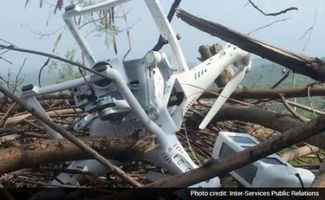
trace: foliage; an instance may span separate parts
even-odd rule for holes
[[[27,60],[26,58],[25,58],[22,64],[19,68],[18,72],[14,74],[12,73],[11,68],[8,68],[8,70],[6,74],[0,74],[0,84],[4,84],[10,91],[14,93],[18,93],[20,86],[24,83],[25,79],[25,77],[26,76],[22,75],[22,70],[24,67]],[[4,78],[5,77],[7,78]]]
[[[56,61],[52,61],[50,66],[49,67],[49,71],[53,76],[52,75],[52,80],[49,81],[57,83],[81,77],[81,74],[76,67],[70,64],[66,63],[65,63],[62,65]],[[67,59],[71,61],[73,61],[75,60],[75,56],[76,50],[74,49],[69,49],[71,50],[67,50],[64,56]]]

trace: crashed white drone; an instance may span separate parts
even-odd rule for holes
[[[227,66],[232,64],[238,68],[238,72],[235,76],[226,86],[205,118],[200,125],[201,129],[205,128],[214,116],[243,79],[246,73],[250,68],[249,53],[231,44],[226,44],[221,52],[193,68],[189,69],[175,34],[170,24],[164,15],[158,0],[145,0],[148,8],[163,37],[169,42],[176,64],[172,66],[163,52],[150,51],[141,59],[122,62],[117,59],[102,62],[98,62],[82,35],[80,34],[73,18],[82,15],[91,13],[99,10],[108,9],[128,1],[129,0],[109,0],[86,7],[68,6],[63,16],[65,22],[80,47],[92,69],[108,78],[104,78],[95,74],[90,74],[85,77],[41,88],[30,84],[22,88],[22,98],[33,108],[48,117],[46,113],[35,97],[46,94],[69,89],[71,90],[75,104],[88,114],[76,124],[73,129],[78,130],[88,127],[90,131],[90,136],[109,136],[106,134],[122,137],[129,136],[136,132],[145,134],[149,133],[156,136],[159,146],[146,154],[146,158],[150,161],[174,174],[182,173],[198,167],[186,152],[174,133],[180,130],[184,114],[190,107],[224,70]],[[253,167],[237,172],[233,172],[234,177],[246,186],[253,186],[258,187],[262,179],[264,186],[279,186],[274,182],[281,181],[287,186],[292,183],[296,187],[302,181],[305,186],[309,186],[313,177],[312,173],[306,170],[297,171],[287,163],[278,157],[273,156],[274,159],[283,164],[281,168],[277,167],[278,163],[276,162],[265,165],[260,161],[253,163]],[[244,149],[243,144],[233,139],[226,139],[227,135],[222,134],[218,137],[213,154],[214,159]],[[74,161],[68,168],[102,173],[106,170],[100,163],[94,160]],[[53,182],[57,184],[77,184],[77,177],[63,172]],[[216,177],[195,186],[212,187],[220,187],[220,178]],[[52,138],[63,138],[60,134],[46,125],[42,124],[48,132]],[[276,173],[267,173],[273,169],[280,170]],[[290,171],[289,178],[281,175]],[[297,172],[300,176],[300,180],[294,176]],[[226,147],[228,148],[228,154],[223,154]],[[272,175],[272,179],[267,178]],[[249,180],[244,179],[249,176]]]

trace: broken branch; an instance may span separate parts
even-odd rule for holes
[[[252,38],[230,29],[226,27],[221,25],[195,16],[187,12],[182,10],[178,10],[177,16],[190,25],[200,30],[208,33],[221,39],[236,45],[242,49],[260,56],[294,71],[294,72],[308,76],[316,80],[325,81],[325,61],[318,58],[312,58],[307,56],[301,55],[284,50],[273,46],[261,41]]]
[[[302,157],[308,155],[312,153],[315,153],[319,151],[320,149],[317,147],[310,145],[306,145],[301,147],[300,147],[291,151],[287,152],[282,155],[282,158],[288,162],[289,162],[297,158]]]
[[[36,167],[43,164],[63,162],[76,160],[89,159],[93,157],[89,154],[83,153],[85,152],[67,140],[63,139],[59,139],[57,140],[39,140],[31,144],[23,145],[25,146],[7,148],[0,151],[0,174],[8,173],[19,169]],[[128,138],[96,137],[94,138],[86,138],[82,139],[83,142],[103,155],[113,158],[116,157],[120,157],[125,154],[128,157],[136,158],[144,152],[150,149],[154,144],[154,137],[149,137],[136,139]]]
[[[234,91],[230,97],[236,99],[281,99],[280,94],[287,98],[304,97],[308,97],[308,88],[294,88],[272,89],[257,89],[249,88],[243,87],[245,88],[239,88]],[[313,87],[311,88],[310,89],[310,96],[325,96],[325,87]],[[211,93],[206,93],[202,95],[202,98],[216,98],[216,95],[215,95]],[[218,89],[215,93],[220,93],[222,89]]]

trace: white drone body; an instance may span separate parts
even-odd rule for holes
[[[159,29],[162,36],[168,40],[177,66],[171,66],[165,54],[160,52],[150,51],[141,59],[122,62],[117,59],[102,62],[98,62],[85,40],[81,35],[73,19],[76,16],[94,12],[99,10],[108,9],[128,1],[129,0],[109,0],[83,8],[77,6],[68,6],[64,15],[64,19],[69,29],[79,45],[93,70],[104,75],[107,79],[95,74],[91,74],[81,78],[41,88],[31,85],[23,87],[22,96],[31,107],[49,117],[34,97],[63,90],[71,89],[76,104],[88,114],[73,127],[77,131],[87,127],[90,131],[90,136],[109,136],[126,137],[135,133],[140,134],[152,134],[156,136],[158,145],[155,149],[145,154],[146,158],[150,161],[174,174],[184,173],[197,167],[176,137],[176,132],[180,130],[185,113],[190,107],[214,82],[217,77],[224,71],[226,67],[232,64],[239,68],[238,72],[232,80],[228,83],[202,123],[199,128],[205,128],[213,117],[242,80],[245,74],[250,68],[251,62],[243,63],[242,60],[249,58],[249,53],[231,44],[226,44],[221,52],[193,68],[189,69],[172,27],[163,13],[158,0],[145,0],[147,6]],[[94,160],[74,161],[68,168],[102,173],[106,170],[100,163]],[[53,182],[57,184],[77,184],[76,176],[62,173]],[[220,187],[220,178],[216,177],[195,186],[212,187]],[[60,134],[42,123],[52,138],[63,138]]]

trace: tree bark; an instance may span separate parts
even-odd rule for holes
[[[235,45],[242,49],[260,56],[274,62],[279,64],[297,73],[305,75],[317,80],[321,81],[325,81],[325,61],[318,58],[312,58],[307,56],[301,55],[284,50],[273,46],[261,41],[252,38],[230,29],[226,27],[216,23],[199,18],[187,12],[182,10],[178,10],[177,16],[190,25],[195,27],[202,31],[206,32],[210,34]]]
[[[0,175],[24,168],[32,168],[43,164],[54,163],[77,160],[88,159],[94,158],[67,140],[63,139],[59,140],[40,140],[36,142],[18,147],[11,147],[6,149],[0,150]],[[86,138],[82,139],[86,144],[102,154],[111,158],[122,159],[135,159],[140,157],[145,152],[151,149],[155,146],[153,137],[148,137],[136,139],[137,138],[123,138],[101,137],[97,137],[93,138]]]
[[[281,99],[280,95],[282,95],[286,98],[304,97],[308,97],[308,88],[294,88],[272,89],[254,89],[248,88],[244,87],[246,88],[239,88],[234,91],[231,95],[230,97],[232,98],[239,99]],[[325,96],[325,87],[311,87],[310,90],[310,96]],[[209,93],[204,93],[201,98],[215,98],[218,96],[217,95]],[[222,90],[223,89],[219,89],[215,92],[219,94],[220,94]]]

